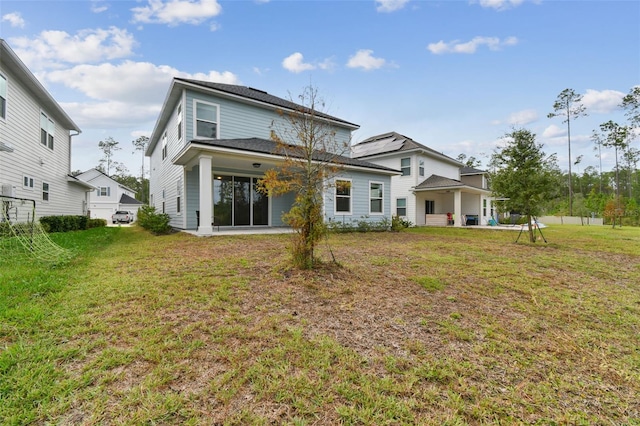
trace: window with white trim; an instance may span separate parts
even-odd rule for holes
[[[43,182],[42,185],[42,200],[45,201],[49,201],[49,184],[45,182]]]
[[[0,74],[0,118],[5,119],[6,117],[7,94],[7,80],[4,76]]]
[[[406,217],[407,213],[407,199],[405,198],[400,198],[396,199],[396,216],[401,217]]]
[[[167,156],[167,134],[165,131],[162,138],[162,160],[164,160]]]
[[[411,174],[411,158],[402,158],[401,161],[401,168],[402,176],[410,176]]]
[[[350,214],[351,212],[351,194],[352,184],[351,180],[341,179],[336,179],[335,184],[335,213]]]
[[[182,140],[182,106],[183,105],[179,104],[177,110],[177,137],[179,141]]]
[[[369,209],[370,214],[383,214],[383,182],[370,182],[370,211]]]
[[[110,196],[110,187],[99,187],[97,194],[98,197],[103,197]]]
[[[23,188],[26,189],[33,189],[34,187],[34,178],[29,176],[25,176],[27,175],[23,176]]]
[[[217,105],[207,103],[199,101],[195,101],[195,114],[196,126],[195,124],[196,132],[195,137],[214,138],[218,138],[218,115],[219,111]]]
[[[420,177],[424,177],[425,173],[424,160],[419,160],[419,175]]]
[[[53,150],[54,146],[55,123],[43,112],[41,112],[41,117],[40,121],[41,125],[41,144]]]

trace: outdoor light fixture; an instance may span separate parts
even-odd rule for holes
[[[259,168],[261,167],[261,163],[254,163],[252,164],[254,168]]]

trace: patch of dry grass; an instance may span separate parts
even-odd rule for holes
[[[315,272],[288,269],[288,235],[198,238],[183,234],[154,238],[134,228],[123,230],[110,251],[118,255],[93,258],[69,273],[71,284],[62,294],[63,304],[33,337],[47,333],[62,350],[54,362],[56,372],[69,383],[69,391],[29,410],[36,421],[69,424],[434,424],[632,424],[640,419],[640,287],[640,232],[636,229],[553,227],[545,229],[549,244],[513,244],[516,234],[506,231],[443,229],[420,229],[399,233],[342,234],[330,236],[329,243],[340,265],[332,265],[327,247],[321,246],[318,253],[326,263]],[[20,419],[18,409],[5,411]]]

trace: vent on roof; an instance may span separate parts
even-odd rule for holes
[[[248,89],[254,91],[259,92],[265,94],[269,94],[266,91],[260,90],[252,87],[248,87]]]

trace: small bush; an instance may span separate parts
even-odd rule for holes
[[[397,232],[402,230],[413,226],[412,222],[395,215],[392,216],[391,225],[391,230]]]
[[[340,233],[361,232],[379,232],[388,231],[391,226],[389,219],[385,217],[378,221],[372,221],[368,220],[368,216],[364,216],[359,220],[351,220],[347,222],[341,222],[329,219],[326,226],[330,232]]]
[[[157,213],[155,207],[145,205],[139,209],[137,221],[138,225],[151,232],[156,235],[167,234],[171,232],[172,228],[170,225],[170,218],[168,214],[164,213]]]
[[[106,227],[108,222],[104,219],[87,219],[86,229],[89,229],[101,227]]]

